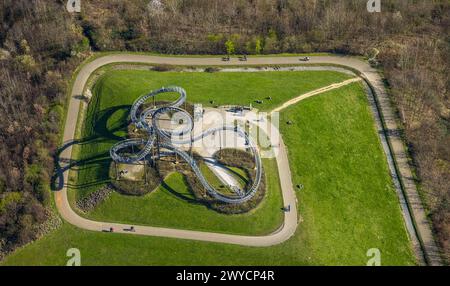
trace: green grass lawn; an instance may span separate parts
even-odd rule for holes
[[[244,169],[235,167],[230,167],[228,168],[233,176],[237,181],[241,187],[241,188],[245,188],[246,184],[249,182],[249,178],[247,174]],[[275,174],[271,174],[268,176],[273,175],[276,177],[278,176]],[[276,169],[276,164],[274,164],[274,165]],[[270,169],[272,169],[271,167]]]
[[[74,146],[74,153],[80,164],[71,171],[77,176],[69,182],[69,197],[73,206],[76,199],[83,198],[109,181],[108,168],[110,161],[109,150],[112,145],[126,136],[129,110],[134,100],[139,96],[159,87],[174,84],[186,88],[189,102],[210,105],[210,100],[214,99],[214,104],[248,104],[253,101],[270,96],[273,100],[266,100],[257,107],[267,110],[281,104],[286,100],[308,91],[347,79],[348,75],[336,72],[322,71],[237,73],[233,72],[214,73],[198,72],[161,72],[137,70],[111,70],[99,78],[93,88],[93,96],[87,109],[85,122],[81,130],[81,143]],[[246,215],[236,216],[220,215],[200,205],[195,205],[187,200],[177,199],[177,192],[186,189],[183,181],[171,179],[172,188],[162,187],[156,193],[143,197],[129,197],[114,193],[112,197],[87,216],[92,219],[98,220],[171,227],[217,231],[234,233],[263,234],[276,230],[282,221],[280,192],[276,172],[271,172],[270,177],[272,200],[256,211]],[[156,100],[175,100],[178,95],[174,93],[161,95]],[[167,211],[170,206],[176,210],[175,215]],[[269,166],[277,166],[272,162]]]
[[[288,147],[288,152],[294,184],[300,183],[304,185],[304,189],[300,191],[300,214],[304,220],[303,229],[313,251],[319,252],[325,249],[334,249],[326,257],[318,258],[317,263],[324,264],[331,260],[335,261],[346,260],[350,253],[361,253],[370,248],[379,248],[383,254],[385,261],[410,262],[412,256],[409,242],[402,218],[397,196],[390,177],[384,153],[374,127],[374,121],[360,82],[356,83],[303,102],[289,108],[281,113],[280,124],[281,133]],[[294,122],[294,126],[285,123],[290,120]]]
[[[298,95],[327,85],[348,79],[350,75],[331,71],[268,72],[226,72],[220,73],[192,72],[160,72],[137,70],[112,70],[99,78],[93,89],[93,97],[87,109],[86,120],[81,132],[81,143],[74,146],[74,151],[80,164],[75,170],[78,177],[75,181],[70,181],[69,198],[81,198],[108,182],[108,167],[110,163],[109,150],[114,143],[121,140],[126,136],[127,120],[131,105],[137,97],[154,89],[170,85],[179,85],[186,89],[189,101],[193,103],[201,103],[205,105],[211,105],[209,100],[214,100],[214,105],[237,104],[243,104],[247,105],[251,103],[262,110],[269,110]],[[156,100],[175,100],[178,95],[171,93],[159,96]],[[264,99],[271,96],[273,100],[264,100],[263,104],[254,104],[255,100]]]
[[[270,171],[266,179],[268,188],[267,196],[256,209],[247,214],[233,215],[221,214],[209,209],[205,205],[196,202],[189,190],[181,174],[174,173],[168,177],[163,185],[153,192],[143,197],[126,196],[115,193],[88,215],[89,218],[99,221],[107,221],[185,229],[191,229],[227,233],[261,235],[269,233],[278,229],[283,220],[281,191],[278,178],[277,166],[275,159],[263,159],[264,167]]]
[[[307,257],[312,254],[310,250],[300,246],[293,254],[292,243],[287,249],[285,244],[269,248],[246,247],[233,245],[164,238],[85,231],[65,223],[62,227],[41,239],[23,248],[18,250],[3,261],[2,266],[15,265],[65,265],[69,259],[66,255],[68,248],[78,248],[81,253],[81,262],[82,266],[97,265],[229,265],[272,265],[276,264],[295,265],[300,264],[305,265],[312,264]]]
[[[220,191],[221,193],[230,195],[234,193],[233,192],[230,187],[224,184],[214,173],[206,164],[200,164],[200,169],[203,174],[205,178],[210,184],[215,189]]]
[[[223,193],[234,194],[234,191],[218,177],[216,175],[206,164],[201,164],[200,169],[206,179],[212,187],[218,190]],[[242,189],[244,189],[249,180],[248,176],[244,169],[233,167],[227,166],[223,166],[228,170],[229,174],[233,177]],[[268,167],[272,167],[276,168],[276,161],[275,163],[268,165]],[[277,174],[271,174],[274,180],[277,178]]]
[[[369,248],[380,248],[382,265],[410,265],[415,263],[400,211],[398,199],[393,188],[383,153],[363,88],[357,83],[306,100],[281,112],[280,127],[288,152],[294,184],[303,183],[304,189],[297,192],[301,221],[294,236],[286,242],[273,247],[261,248],[153,237],[146,237],[85,231],[66,224],[52,233],[6,258],[4,265],[64,265],[67,260],[65,255],[68,248],[75,247],[81,249],[82,265],[365,265],[368,259],[366,253]],[[118,86],[110,89],[109,97],[119,96],[120,90]],[[291,119],[294,125],[284,124]],[[160,192],[161,198],[165,192]]]
[[[100,78],[96,86],[96,91],[103,96],[98,110],[104,110],[108,108],[131,104],[136,97],[163,86],[176,85],[183,87],[186,91],[188,100],[192,103],[201,103],[206,106],[233,104],[240,105],[248,105],[252,103],[254,107],[264,111],[270,110],[295,96],[315,89],[351,78],[350,75],[332,71],[278,71],[256,72],[216,72],[212,73],[202,72],[160,72],[140,70],[111,70]],[[177,98],[178,94],[161,94],[155,100],[171,100]],[[262,104],[255,103],[256,100],[264,100]],[[271,95],[272,100],[265,100]],[[215,101],[212,105],[209,100]]]

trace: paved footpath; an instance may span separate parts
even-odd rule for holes
[[[411,215],[411,220],[415,222],[413,233],[409,232],[414,249],[420,261],[425,257],[426,263],[432,265],[441,265],[441,260],[414,181],[397,124],[397,119],[386,92],[382,79],[376,70],[367,63],[356,58],[343,56],[315,56],[310,59],[309,64],[334,64],[349,67],[360,72],[362,77],[373,87],[380,110],[380,116],[383,120],[386,134],[391,147],[387,155],[397,166],[399,172],[393,175],[398,176],[403,186],[403,190]],[[78,113],[80,109],[80,96],[91,74],[97,69],[105,65],[113,63],[133,63],[166,64],[192,66],[227,65],[272,65],[295,64],[301,65],[306,63],[299,61],[299,57],[249,57],[247,61],[243,62],[233,59],[229,62],[223,62],[220,58],[204,57],[200,58],[153,56],[130,54],[115,54],[98,58],[83,66],[79,72],[73,84],[66,121],[63,140],[67,143],[74,139]],[[134,234],[178,238],[253,246],[270,246],[284,242],[294,234],[298,224],[296,195],[293,189],[287,154],[284,144],[280,138],[280,152],[278,152],[277,160],[284,205],[291,205],[291,212],[284,212],[284,222],[280,229],[273,233],[265,236],[247,236],[174,229],[144,226],[136,226]],[[67,188],[65,184],[60,191],[55,192],[55,199],[58,210],[63,218],[70,223],[81,228],[94,231],[103,231],[112,227],[118,232],[129,233],[123,230],[130,226],[121,224],[92,221],[81,217],[72,210],[67,197]],[[60,155],[61,159],[70,159],[73,145],[69,144]],[[64,183],[68,180],[68,171],[63,173]]]

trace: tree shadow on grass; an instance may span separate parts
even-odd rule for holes
[[[83,145],[115,142],[126,139],[113,133],[120,131],[126,131],[128,124],[127,118],[130,105],[122,105],[109,108],[99,112],[94,119],[94,135],[80,139],[75,139],[65,142],[54,155],[54,160],[55,170],[51,180],[51,189],[54,191],[60,191],[65,185],[73,187],[78,187],[98,184],[99,186],[108,180],[103,179],[96,182],[87,183],[80,185],[68,185],[64,180],[64,173],[73,168],[81,168],[89,164],[100,164],[107,170],[105,174],[108,174],[108,166],[110,161],[109,152],[104,152],[91,157],[78,160],[74,160],[70,158],[65,158],[61,157],[62,153],[68,148],[75,145]],[[118,121],[119,123],[114,125],[110,128],[108,128],[108,120],[117,112],[123,110],[123,116]]]
[[[213,201],[209,202],[205,200],[199,199],[197,198],[192,190],[190,185],[185,174],[184,173],[182,177],[184,182],[188,188],[190,193],[191,193],[191,197],[180,193],[170,186],[163,180],[160,185],[171,194],[177,198],[177,199],[182,200],[191,204],[205,207],[209,210],[211,210],[215,212],[217,212],[218,211],[211,206],[211,204],[215,202]]]
[[[55,170],[55,172],[52,178],[51,185],[53,191],[58,191],[62,189],[64,185],[69,187],[76,188],[80,188],[84,187],[104,184],[106,182],[110,180],[107,178],[109,170],[109,162],[110,164],[109,152],[105,152],[100,154],[87,158],[79,160],[69,160],[68,163],[63,166],[60,165],[60,160],[58,160]],[[95,181],[81,184],[69,184],[68,182],[64,182],[64,172],[71,170],[80,171],[85,170],[91,169],[89,168],[100,170],[102,173],[104,168],[105,170],[104,174],[99,174],[97,177],[100,179]],[[98,166],[94,166],[95,163]]]
[[[178,199],[185,201],[192,204],[199,205],[204,205],[193,196],[194,197],[190,197],[177,191],[166,183],[164,179],[161,183],[161,186],[171,194],[173,195]],[[184,179],[184,176],[183,177]]]
[[[120,105],[97,112],[93,121],[94,123],[94,131],[97,137],[102,138],[119,141],[125,139],[121,136],[115,135],[115,132],[122,131],[126,131],[129,124],[128,117],[131,105]],[[119,111],[123,112],[121,117],[108,129],[108,121]]]
[[[249,179],[245,177],[241,174],[234,170],[228,166],[223,165],[225,166],[222,167],[240,179],[246,184],[250,183],[249,182]]]

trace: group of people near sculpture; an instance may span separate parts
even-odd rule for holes
[[[186,100],[186,92],[183,88],[174,86],[160,88],[138,98],[134,103],[131,108],[130,114],[131,120],[137,128],[145,131],[147,138],[134,138],[121,141],[114,145],[110,150],[111,158],[116,162],[121,163],[130,164],[146,160],[153,161],[165,156],[178,155],[189,164],[202,185],[211,196],[220,201],[226,203],[239,204],[247,201],[252,198],[258,190],[261,181],[262,173],[262,168],[261,159],[256,146],[246,132],[237,126],[220,126],[206,130],[194,136],[193,132],[194,128],[194,121],[189,113],[180,107]],[[180,148],[181,145],[190,144],[191,148],[194,142],[217,132],[224,132],[226,131],[234,131],[236,135],[244,138],[246,147],[252,154],[255,162],[255,175],[249,188],[232,194],[225,194],[217,190],[211,186],[202,173],[192,155]],[[179,98],[170,104],[159,106],[152,105],[146,109],[144,105],[148,99],[153,98],[159,94],[169,92],[175,92],[179,94]],[[162,117],[168,114],[176,114],[178,122],[182,122],[181,128],[166,128],[161,126]]]

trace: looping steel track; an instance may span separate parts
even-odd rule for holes
[[[262,165],[260,156],[256,146],[246,132],[237,126],[227,126],[212,128],[205,131],[196,137],[192,137],[192,131],[194,127],[194,123],[192,118],[189,113],[179,107],[186,101],[186,93],[183,88],[175,86],[162,88],[140,97],[133,104],[131,110],[131,119],[136,126],[145,130],[148,134],[147,141],[140,139],[130,139],[119,142],[110,149],[110,155],[114,161],[122,163],[133,163],[146,159],[155,160],[169,153],[159,151],[162,149],[166,149],[178,155],[189,164],[197,178],[209,194],[217,200],[227,203],[234,204],[239,204],[247,201],[252,198],[257,191],[261,181],[262,175]],[[190,144],[207,136],[211,133],[231,131],[244,138],[247,145],[247,149],[252,153],[255,163],[256,172],[252,184],[248,190],[244,190],[237,193],[226,195],[212,187],[202,173],[193,157],[176,146],[182,144]],[[178,92],[180,96],[177,100],[170,104],[160,107],[151,107],[144,110],[139,115],[137,114],[143,107],[147,99],[166,92]],[[184,123],[185,127],[180,130],[163,129],[160,125],[160,116],[170,112],[176,112],[184,117]],[[132,154],[120,154],[120,150],[128,149],[137,145],[145,145],[139,152]],[[175,136],[182,136],[188,134],[188,139],[181,139],[177,140]],[[151,157],[153,149],[160,153]],[[152,124],[147,123],[150,116]]]

